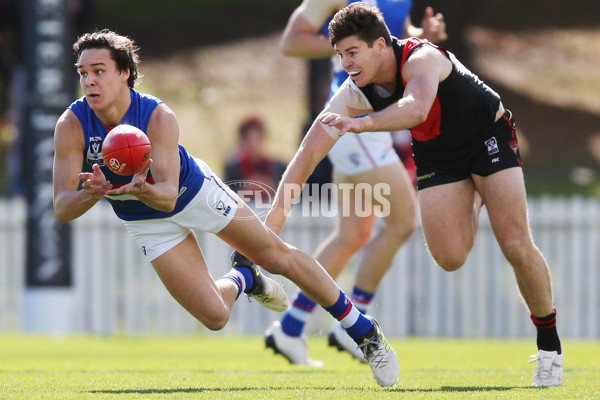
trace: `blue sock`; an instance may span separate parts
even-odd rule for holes
[[[357,309],[363,314],[368,314],[370,307],[372,301],[375,295],[375,293],[368,292],[361,289],[356,286],[354,286],[352,294],[351,299]]]
[[[285,313],[280,321],[283,332],[287,335],[293,337],[298,337],[302,335],[306,322],[318,304],[308,297],[303,292],[298,291],[291,303],[291,307]]]
[[[240,273],[241,273],[245,281],[245,285],[244,292],[248,292],[254,285],[254,275],[252,269],[248,267],[244,267],[242,266],[240,267],[233,267],[233,270],[234,269]]]
[[[242,291],[247,292],[253,287],[254,283],[254,277],[253,272],[250,268],[246,267],[232,267],[229,272],[219,279],[228,279],[234,282],[238,288],[238,292],[236,298],[238,298]]]
[[[327,311],[342,324],[350,336],[355,340],[357,340],[364,336],[373,326],[373,322],[358,311],[351,301],[346,296],[343,291],[340,290],[340,295],[336,303],[329,307],[324,307],[326,311]]]

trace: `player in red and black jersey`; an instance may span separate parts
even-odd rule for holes
[[[447,271],[455,271],[463,265],[474,243],[482,200],[486,205],[493,230],[504,255],[513,267],[521,293],[537,329],[538,361],[533,386],[557,386],[562,384],[563,354],[557,331],[550,275],[546,261],[534,243],[529,229],[526,195],[514,123],[511,113],[505,109],[498,95],[466,68],[449,52],[420,39],[393,40],[379,10],[355,2],[337,13],[329,25],[330,40],[349,76],[311,127],[298,151],[284,174],[276,200],[265,222],[278,232],[283,224],[287,205],[283,188],[302,183],[316,164],[342,135],[411,129],[414,159],[417,169],[421,222],[429,250],[438,264]]]

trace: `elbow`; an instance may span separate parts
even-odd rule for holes
[[[413,116],[413,122],[414,122],[413,126],[415,126],[425,122],[427,119],[429,113],[429,109],[424,107],[418,107],[414,109]]]
[[[279,46],[280,50],[284,56],[291,57],[302,57],[302,51],[301,42],[298,41],[298,39],[292,36],[288,36],[284,35],[280,41]]]
[[[176,207],[178,199],[178,193],[175,193],[175,195],[171,197],[165,202],[163,211],[170,213],[174,211]]]
[[[168,203],[167,206],[166,212],[170,213],[174,211],[176,206],[177,200],[176,198],[174,201]]]
[[[57,219],[61,224],[64,224],[71,221],[72,220],[74,220],[64,212],[62,212],[59,210],[55,209],[54,212]]]
[[[170,199],[162,201],[161,203],[155,204],[154,205],[148,204],[149,206],[158,210],[166,213],[170,213],[174,211],[176,207],[177,202],[177,198],[173,198],[175,199]]]
[[[293,57],[297,55],[294,48],[289,42],[290,41],[282,40],[280,43],[280,49],[283,55],[289,57]]]

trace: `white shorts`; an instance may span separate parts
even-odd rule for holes
[[[217,233],[227,226],[235,215],[238,205],[242,200],[225,184],[210,169],[203,161],[195,159],[205,174],[205,179],[199,192],[182,211],[170,217],[154,219],[131,221],[123,221],[132,238],[151,262],[183,241],[193,230],[206,232]]]
[[[346,176],[351,176],[387,165],[400,160],[400,159],[393,147],[392,135],[388,132],[366,132],[359,134],[347,133],[340,138],[333,147],[328,154],[329,158],[337,172]]]

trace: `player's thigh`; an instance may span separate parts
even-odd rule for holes
[[[228,308],[224,303],[210,274],[204,257],[194,234],[190,233],[183,241],[151,262],[161,280],[167,289],[176,300],[194,316],[203,322],[205,317],[219,318],[228,313]]]
[[[371,189],[370,194],[373,205],[377,215],[385,218],[387,224],[393,226],[403,226],[415,230],[417,218],[416,216],[417,204],[416,192],[408,174],[400,161],[354,176],[353,179],[357,182],[364,182],[370,185]]]
[[[351,244],[353,248],[362,246],[370,239],[375,221],[375,216],[373,212],[372,197],[368,190],[359,186],[357,190],[357,183],[365,183],[362,181],[358,180],[351,176],[347,176],[334,172],[334,184],[337,189],[335,195],[337,207],[337,217],[336,228],[334,232],[340,242]]]
[[[478,191],[484,199],[493,230],[501,247],[513,242],[527,244],[531,241],[527,211],[526,193],[522,171],[521,167],[513,167],[495,173],[486,177],[472,176]]]
[[[287,254],[288,246],[279,237],[263,224],[252,210],[245,203],[240,202],[235,215],[226,227],[216,234],[216,235],[255,263],[267,268],[271,265],[274,257],[278,255],[283,256]]]
[[[474,185],[470,179],[429,187],[418,192],[422,228],[429,248],[432,254],[436,259],[444,255],[455,255],[459,258],[471,249],[475,233],[473,205],[474,201]]]

